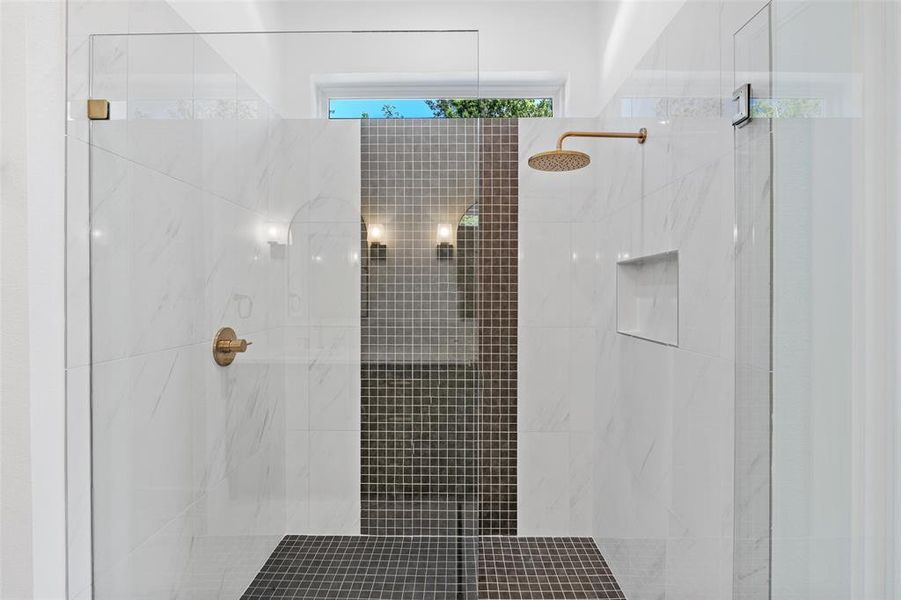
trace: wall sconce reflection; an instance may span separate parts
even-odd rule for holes
[[[387,256],[387,248],[384,242],[386,230],[383,224],[373,224],[368,227],[367,237],[370,242],[369,255],[370,253],[370,260],[379,261],[384,261]]]
[[[270,248],[270,257],[274,259],[284,259],[286,255],[286,247],[289,242],[289,233],[287,224],[276,222],[269,222],[264,225],[264,237]]]
[[[451,241],[452,239],[452,230],[450,225],[444,224],[438,224],[437,237],[438,242],[436,247],[437,257],[440,260],[452,259],[454,254],[454,247]]]

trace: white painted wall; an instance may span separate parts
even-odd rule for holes
[[[460,47],[440,55],[437,64],[447,65],[455,63],[466,69],[477,68],[486,77],[501,73],[552,73],[566,77],[565,112],[567,116],[595,116],[600,109],[598,98],[598,1],[480,2],[314,2],[209,2],[186,0],[170,0],[174,9],[197,31],[277,30],[318,31],[436,29],[479,29],[478,63],[474,64],[470,48]],[[283,57],[278,50],[268,53],[269,60],[253,60],[256,69],[276,69],[272,76],[260,79],[272,82],[299,82],[305,88],[302,56],[314,57],[317,73],[328,72],[328,61],[365,68],[366,53],[379,59],[381,49],[371,45],[365,53],[355,44],[343,43],[345,47],[317,50]],[[402,72],[428,72],[436,68],[436,57],[416,51],[411,55],[394,53],[394,61],[377,60],[378,70],[397,68]],[[289,98],[303,98],[305,94],[291,91],[290,87],[274,93],[273,104],[279,107],[296,104],[293,100],[282,102],[277,93],[288,93]],[[310,117],[311,113],[301,113],[295,116]],[[300,71],[292,76],[291,69]]]
[[[600,1],[599,6],[596,34],[596,40],[598,52],[598,69],[596,76],[598,87],[596,102],[599,109],[603,109],[624,83],[633,73],[634,68],[682,7],[687,0],[657,0],[627,1]]]
[[[442,52],[432,37],[430,53],[407,52],[390,44],[323,38],[309,42],[310,51],[297,52],[273,43],[269,49],[251,48],[239,40],[223,41],[219,49],[250,80],[258,83],[260,92],[288,115],[303,117],[316,116],[310,103],[311,77],[324,73],[343,72],[342,65],[353,66],[353,72],[368,71],[361,59],[370,57],[378,72],[415,73],[427,78],[433,74],[455,73],[466,81],[459,89],[469,92],[473,82],[472,69],[480,71],[483,87],[500,80],[564,80],[562,117],[596,117],[650,46],[681,7],[685,0],[620,1],[616,0],[536,1],[496,0],[477,3],[441,0],[423,2],[395,1],[311,1],[291,2],[269,1],[168,0],[175,10],[197,31],[319,31],[432,29],[437,30],[479,30],[477,56],[458,39],[447,38],[452,49]],[[316,54],[314,73],[305,73],[305,62],[296,57]],[[229,49],[233,43],[243,47]]]
[[[3,169],[0,179],[0,210],[2,225],[0,253],[0,307],[0,468],[0,595],[6,597],[60,598],[65,595],[65,533],[64,288],[64,122],[63,118],[65,13],[62,2],[25,2],[5,1],[0,4],[0,157]]]

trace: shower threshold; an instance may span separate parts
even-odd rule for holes
[[[242,600],[259,599],[413,600],[576,599],[621,599],[625,597],[593,540],[587,537],[494,537],[320,536],[288,535],[281,541],[243,596]]]

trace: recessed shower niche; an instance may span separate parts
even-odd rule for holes
[[[623,334],[672,346],[678,346],[678,276],[679,266],[678,251],[674,250],[657,254],[632,258],[617,262],[617,332]]]

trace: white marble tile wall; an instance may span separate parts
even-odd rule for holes
[[[591,461],[593,414],[596,404],[600,329],[603,313],[597,309],[608,290],[612,290],[612,280],[603,282],[599,268],[602,244],[596,233],[601,207],[594,175],[587,170],[566,174],[537,172],[524,165],[529,155],[554,147],[558,134],[567,129],[595,129],[598,121],[586,119],[522,119],[519,123],[520,170],[519,175],[519,266],[518,535],[592,535],[592,474]],[[589,147],[578,139],[573,147]]]
[[[596,239],[600,241],[598,272],[602,297],[598,300],[597,389],[593,414],[592,533],[629,598],[730,598],[732,581],[734,385],[734,234],[733,137],[728,96],[733,86],[732,35],[763,3],[687,2],[649,50],[595,124],[599,129],[633,131],[646,126],[649,138],[643,146],[615,140],[594,140],[590,150],[599,193]],[[614,334],[615,261],[672,251],[679,250],[678,348]]]
[[[360,363],[361,343],[360,238],[360,121],[279,120],[272,131],[275,150],[270,187],[271,215],[286,225],[289,244],[286,249],[287,272],[286,349],[288,451],[286,458],[288,490],[287,534],[360,534]]]

